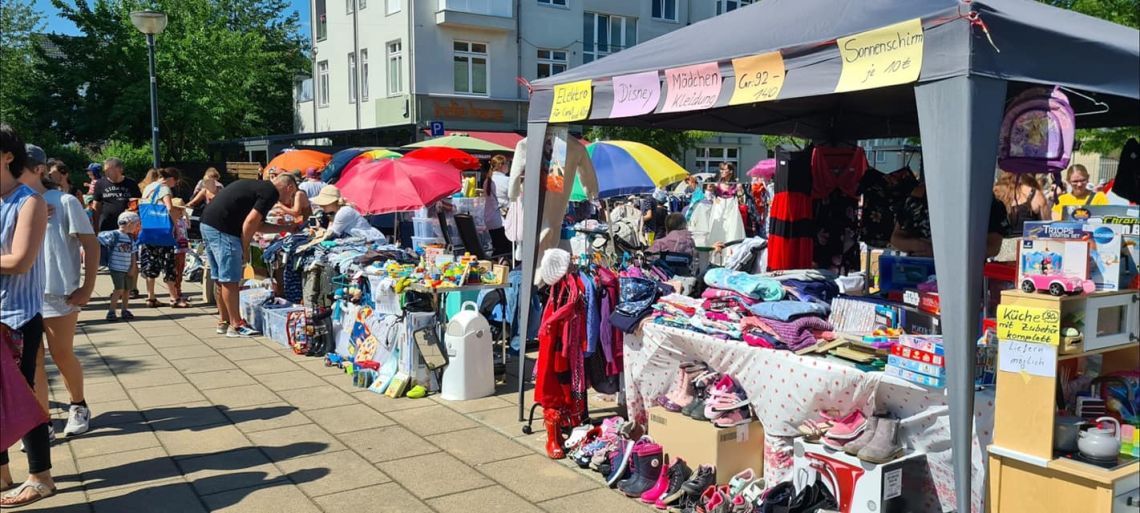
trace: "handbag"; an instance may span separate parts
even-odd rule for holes
[[[48,414],[40,404],[20,371],[17,356],[20,351],[17,344],[22,345],[21,335],[4,325],[0,325],[0,450],[5,450],[35,427],[48,422]]]
[[[164,203],[157,202],[159,190],[163,187],[156,186],[147,203],[139,204],[139,214],[141,227],[138,237],[138,241],[140,245],[175,247],[176,243],[173,233],[173,225],[168,209]]]

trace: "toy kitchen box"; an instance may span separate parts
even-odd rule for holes
[[[1057,295],[1099,291],[1118,291],[1121,283],[1121,233],[1111,225],[1095,225],[1086,223],[1039,221],[1025,223],[1019,258],[1019,285],[1024,292],[1032,292],[1037,289]]]
[[[1140,274],[1137,267],[1140,263],[1140,207],[1134,206],[1110,205],[1102,206],[1069,206],[1064,208],[1064,220],[1074,222],[1080,222],[1093,225],[1099,224],[1109,226],[1121,234],[1121,269],[1122,275],[1119,289],[1140,288]]]

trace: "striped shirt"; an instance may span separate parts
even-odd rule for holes
[[[12,329],[19,329],[34,317],[42,312],[42,304],[46,281],[44,258],[41,252],[29,272],[21,274],[0,274],[0,322]],[[0,199],[0,254],[10,254],[19,211],[24,205],[27,199],[36,195],[35,191],[26,185],[20,184],[7,197]]]
[[[135,248],[135,241],[130,235],[118,230],[112,230],[99,233],[98,238],[101,246],[108,254],[108,262],[107,266],[110,271],[121,272],[129,272],[131,267],[132,259]]]

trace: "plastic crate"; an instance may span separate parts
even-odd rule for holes
[[[284,346],[289,347],[289,315],[296,312],[300,315],[304,315],[304,308],[297,306],[285,306],[283,307],[271,307],[262,309],[262,313],[264,321],[263,334],[268,338],[275,341]]]
[[[422,218],[415,218],[412,220],[413,224],[414,236],[420,238],[441,238],[443,233],[438,219]]]
[[[272,290],[255,288],[243,290],[239,292],[239,310],[243,320],[256,330],[261,331],[263,326],[263,319],[261,313],[261,306],[273,297]]]
[[[482,197],[468,198],[464,197],[462,198],[453,198],[452,200],[456,213],[467,213],[478,219],[482,219],[484,213],[486,198]]]

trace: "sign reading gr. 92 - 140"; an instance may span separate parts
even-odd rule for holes
[[[554,99],[551,109],[549,121],[553,123],[563,123],[584,120],[589,117],[592,103],[592,80],[582,80],[555,86],[554,93]]]
[[[1061,327],[1060,314],[1059,310],[1013,305],[999,305],[997,312],[997,334],[999,339],[1051,344],[1058,345],[1060,341]]]

